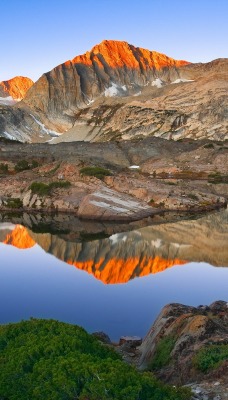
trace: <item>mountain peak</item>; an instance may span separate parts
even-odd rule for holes
[[[12,79],[0,82],[0,95],[3,95],[3,97],[11,96],[13,100],[19,100],[23,99],[28,90],[33,84],[34,83],[30,78],[21,76],[17,76],[13,78]]]
[[[148,70],[152,68],[158,70],[165,67],[180,67],[189,64],[189,61],[180,60],[176,60],[161,53],[137,47],[126,42],[127,41],[109,40],[104,40],[99,44],[95,45],[90,51],[88,51],[83,55],[77,56],[72,60],[73,64],[80,63],[93,66],[93,63],[97,63],[98,67],[107,67],[115,68],[126,67],[132,69]]]

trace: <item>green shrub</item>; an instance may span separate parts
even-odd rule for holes
[[[39,320],[33,319],[15,324],[4,325],[0,326],[0,399],[7,399],[18,400],[31,399],[35,400],[46,399],[57,400],[61,399],[72,400],[76,399],[81,400],[166,400],[190,400],[190,390],[186,388],[180,388],[170,387],[160,382],[149,373],[140,373],[133,367],[123,362],[114,350],[100,343],[96,338],[89,334],[82,328],[52,320]]]
[[[3,173],[7,173],[8,171],[8,164],[2,163],[0,163],[0,174],[2,172]]]
[[[28,161],[24,160],[20,160],[15,166],[15,171],[20,172],[24,170],[26,170],[30,169],[30,167]]]
[[[16,165],[15,166],[15,171],[18,172],[35,168],[39,166],[38,162],[36,160],[32,160],[30,163],[26,160],[23,159],[23,160],[18,161]]]
[[[196,368],[203,372],[208,372],[209,370],[217,368],[224,360],[228,360],[228,344],[222,344],[218,345],[210,345],[203,348],[199,350],[194,359],[193,362]]]
[[[208,143],[204,145],[204,148],[207,148],[205,149],[210,148],[214,148],[214,147],[213,143]]]
[[[46,184],[42,182],[34,182],[30,185],[29,189],[31,189],[32,193],[37,194],[41,196],[43,196],[51,194],[51,191],[56,188],[67,188],[72,184],[68,181],[56,181],[48,184]]]
[[[105,176],[109,176],[112,175],[111,171],[107,169],[100,167],[85,167],[79,170],[82,175],[89,176],[93,176],[99,179],[103,180]]]
[[[187,195],[190,199],[198,201],[196,200],[198,200],[198,196],[193,193],[190,193]]]
[[[7,198],[6,205],[7,207],[13,209],[18,209],[23,207],[23,203],[21,199],[19,198],[9,198],[8,200]]]
[[[176,340],[175,337],[169,335],[164,337],[160,339],[156,347],[156,349],[152,360],[149,366],[150,371],[151,370],[157,370],[167,365],[168,365],[171,360],[170,354],[173,349],[175,345]]]

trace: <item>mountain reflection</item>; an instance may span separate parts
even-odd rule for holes
[[[103,235],[92,236],[92,241],[87,231],[83,238],[87,237],[87,241],[79,239],[75,232],[39,233],[39,229],[33,230],[19,224],[4,223],[0,224],[0,241],[21,249],[30,248],[37,244],[50,254],[67,263],[91,274],[96,278],[107,284],[125,283],[134,278],[163,271],[175,265],[182,265],[187,262],[194,261],[203,261],[216,266],[228,266],[228,213],[226,209],[194,220],[187,220],[169,223],[164,223],[133,230],[129,232],[115,233],[109,236],[103,231]]]

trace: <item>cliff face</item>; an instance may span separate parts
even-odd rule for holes
[[[105,96],[122,95],[126,95],[130,93],[134,93],[137,88],[146,85],[152,80],[158,76],[164,76],[168,78],[179,76],[175,70],[171,72],[171,68],[177,68],[187,64],[185,61],[178,61],[156,52],[134,47],[126,42],[112,41],[105,40],[90,51],[58,66],[51,71],[43,75],[35,84],[33,88],[26,97],[25,103],[36,110],[40,110],[50,117],[55,116],[60,117],[61,113],[67,118],[73,117],[75,110],[88,104],[103,93]]]
[[[33,84],[34,83],[30,78],[19,76],[17,76],[9,80],[0,82],[0,97],[4,98],[9,96],[13,98],[11,99],[18,100],[22,100],[25,96],[27,92]]]

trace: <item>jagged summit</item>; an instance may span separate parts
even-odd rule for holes
[[[189,64],[189,62],[182,60],[174,60],[173,58],[169,57],[164,54],[133,46],[125,41],[108,40],[104,40],[99,44],[94,46],[91,51],[86,52],[84,55],[76,56],[72,61],[72,63],[81,63],[92,66],[95,63],[102,68],[106,66],[113,68],[128,67],[126,68],[148,70],[154,68],[158,70],[162,68],[174,66],[178,67]]]

